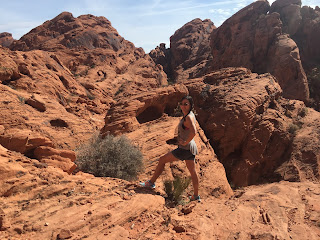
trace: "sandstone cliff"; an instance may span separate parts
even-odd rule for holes
[[[318,86],[310,75],[315,66],[317,70],[318,60],[314,60],[319,47],[318,40],[318,35],[319,10],[306,7],[301,8],[301,0],[277,0],[270,6],[268,1],[257,1],[242,9],[224,22],[217,30],[212,23],[195,19],[179,29],[170,39],[170,49],[160,48],[150,51],[150,56],[158,63],[164,66],[164,70],[169,74],[173,81],[181,81],[185,79],[198,77],[215,69],[227,67],[245,67],[257,73],[270,73],[276,77],[283,91],[284,97],[292,99],[302,100],[307,103],[309,99],[309,90],[306,71],[310,80],[313,84],[311,89],[312,97],[318,99],[315,93]],[[210,47],[201,47],[203,43],[205,46],[210,40]],[[197,40],[193,39],[196,35],[201,37]],[[167,56],[159,62],[160,56]]]
[[[149,53],[149,54],[156,63],[161,64],[171,81],[177,82],[197,76],[202,75],[210,70],[208,68],[209,62],[212,57],[209,44],[209,38],[212,31],[216,28],[210,19],[203,20],[199,19],[194,19],[176,31],[170,38],[170,48],[167,49],[162,45]]]

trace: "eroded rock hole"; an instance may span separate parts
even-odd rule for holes
[[[68,125],[64,120],[60,119],[55,119],[50,121],[51,126],[58,127],[68,127]]]
[[[155,120],[161,117],[162,116],[162,112],[158,107],[154,106],[151,106],[147,108],[141,113],[136,117],[137,119],[140,124]]]
[[[173,103],[175,104],[168,104],[165,108],[164,113],[168,114],[169,116],[178,117],[176,116],[181,116],[181,114],[182,114],[180,109],[178,105],[178,103]]]

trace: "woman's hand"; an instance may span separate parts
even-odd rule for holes
[[[178,144],[184,146],[188,144],[188,142],[187,141],[182,139],[183,138],[178,138]]]

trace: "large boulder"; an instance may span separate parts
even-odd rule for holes
[[[320,52],[320,44],[318,40],[320,37],[320,11],[319,7],[315,9],[307,6],[301,7],[301,13],[302,19],[299,30],[292,37],[297,43],[301,53],[301,57],[304,65],[308,71],[310,67],[314,66],[315,63],[319,64],[319,60],[317,56],[319,56]]]
[[[187,78],[197,76],[202,74],[209,69],[204,67],[207,65],[208,61],[211,57],[209,42],[211,32],[216,28],[212,21],[208,19],[202,20],[197,18],[187,23],[175,32],[170,38],[170,48],[166,49],[164,44],[152,51],[149,54],[155,62],[162,65],[164,70],[170,79],[175,81],[180,82]]]
[[[38,133],[35,133],[30,130],[26,129],[22,129],[10,128],[8,129],[3,131],[3,132],[0,136],[0,144],[6,148],[13,151],[19,152],[23,154],[28,154],[32,151],[31,156],[33,152],[37,147],[42,146],[48,146],[52,147],[53,145],[52,141],[46,137],[42,136]]]
[[[294,134],[295,135],[291,147],[292,151],[290,152],[289,159],[282,164],[277,170],[284,180],[291,181],[308,181],[319,182],[320,170],[320,113],[310,108],[305,107],[297,114],[300,116],[299,120],[294,122],[290,126],[291,131],[295,131]]]
[[[247,69],[241,68],[225,68],[208,74],[202,78],[190,80],[185,83],[196,102],[196,109],[198,121],[205,132],[217,154],[219,160],[223,163],[226,170],[229,181],[236,186],[243,186],[282,179],[276,171],[285,161],[289,160],[291,149],[291,142],[293,137],[289,130],[290,126],[293,122],[292,118],[288,117],[287,104],[287,100],[281,100],[282,91],[280,86],[274,77],[269,74],[258,75]],[[306,106],[299,100],[294,109],[302,109]],[[297,117],[298,111],[290,115]]]
[[[273,2],[270,9],[270,13],[274,12],[278,12],[283,25],[282,26],[283,32],[286,33],[290,34],[290,36],[292,36],[297,32],[300,27],[301,21],[302,21],[302,17],[300,12],[301,6],[301,0],[278,0],[274,2]]]
[[[4,47],[9,47],[14,40],[11,33],[5,32],[1,33],[0,34],[0,45]]]

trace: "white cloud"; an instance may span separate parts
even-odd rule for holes
[[[231,12],[229,10],[223,9],[210,9],[209,12],[214,14],[218,14],[224,16],[231,16]]]
[[[211,7],[214,6],[224,6],[222,5],[228,6],[229,4],[233,4],[237,2],[244,2],[241,0],[237,0],[239,1],[220,1],[212,3],[206,4],[196,4],[193,2],[188,1],[183,4],[178,1],[173,1],[170,3],[170,7],[168,4],[165,8],[163,7],[150,10],[152,11],[147,11],[143,13],[142,12],[142,16],[151,15],[162,15],[176,12],[180,12],[188,10],[198,9]],[[174,7],[178,4],[177,3],[181,6],[181,5],[185,5],[182,7]]]

